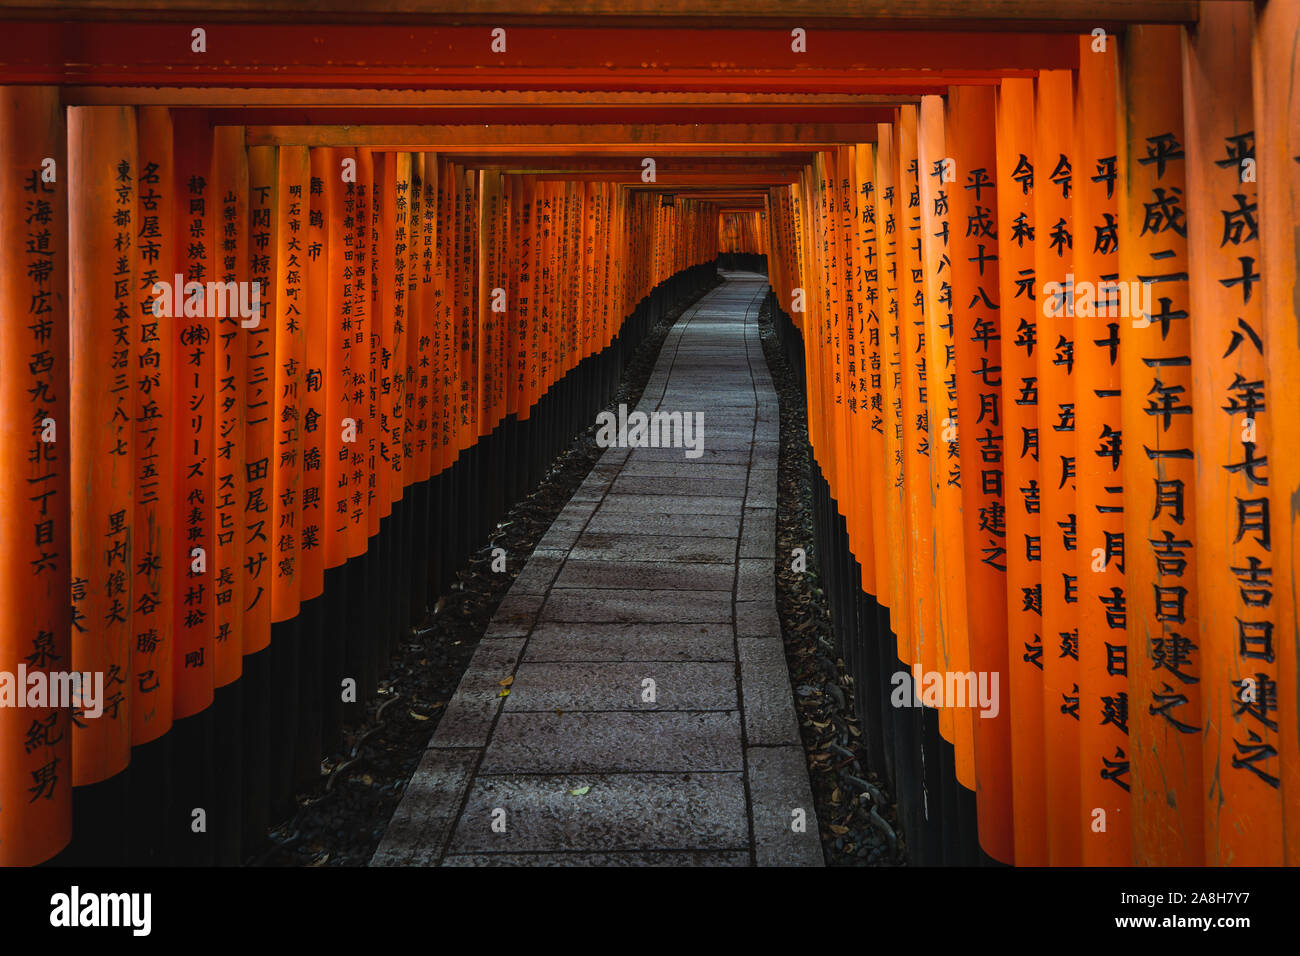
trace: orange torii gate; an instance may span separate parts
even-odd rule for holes
[[[897,602],[879,575],[874,594],[888,596],[890,635],[858,620],[856,640],[887,639],[904,669],[1002,677],[1010,744],[963,701],[972,719],[980,846],[990,857],[1015,863],[1283,863],[1293,856],[1285,834],[1296,753],[1286,716],[1294,717],[1294,626],[1294,580],[1287,543],[1295,517],[1279,504],[1273,477],[1294,456],[1278,455],[1271,414],[1295,406],[1275,344],[1295,322],[1269,282],[1291,289],[1296,281],[1285,222],[1294,205],[1296,124],[1258,72],[1295,43],[1267,39],[1249,6],[1206,4],[1195,36],[1174,27],[1133,27],[1121,36],[1081,37],[1078,68],[1004,80],[995,95],[960,86],[916,112],[906,105],[877,138],[881,151],[899,141],[901,189],[880,236],[896,245],[898,266],[879,287],[899,290],[891,375],[881,383],[895,406],[883,449],[858,458],[868,473],[851,482],[828,466],[846,448],[834,429],[835,407],[812,400],[812,385],[844,359],[834,338],[807,345],[811,437],[833,507],[853,516],[878,475],[904,490],[929,481],[935,492],[923,502],[905,491],[900,515],[849,521],[843,546],[858,554],[861,534],[908,551]],[[768,246],[777,304],[797,321],[798,293],[820,280],[796,239],[773,223]],[[976,650],[976,622],[997,621],[987,599],[1005,574],[1008,644],[993,655]],[[933,706],[943,738],[956,732],[957,765],[941,786],[971,788],[961,769],[967,738],[943,712],[953,704],[936,680]],[[938,460],[941,424],[961,451],[961,496],[948,508]],[[924,767],[898,760],[893,768],[901,801],[921,788],[936,806],[923,734]],[[953,634],[944,605],[961,592],[942,569],[957,560],[968,623]],[[957,813],[943,819],[941,850],[911,834],[923,857],[937,861],[963,823]],[[769,194],[774,209],[796,208],[811,185]],[[929,524],[935,543],[968,541],[965,549],[930,555],[918,533]],[[1261,22],[1294,24],[1294,11],[1275,3]],[[1262,176],[1264,115],[1268,115],[1271,181]],[[929,396],[928,421],[909,402],[922,385]],[[926,429],[928,461],[909,446]],[[1276,191],[1269,207],[1257,182]]]
[[[346,706],[373,691],[391,642],[445,582],[457,559],[525,486],[482,451],[527,423],[532,475],[618,383],[621,357],[672,299],[699,287],[718,251],[717,206],[684,197],[671,208],[615,182],[561,183],[464,167],[435,152],[303,145],[247,145],[243,127],[208,127],[201,115],[162,108],[86,106],[71,112],[72,161],[79,181],[104,187],[73,190],[74,307],[65,320],[74,349],[52,329],[54,271],[31,267],[18,249],[10,275],[31,274],[22,308],[36,308],[38,345],[59,346],[64,372],[46,347],[10,380],[44,401],[32,435],[49,434],[24,481],[50,489],[30,501],[38,548],[11,553],[31,573],[60,579],[37,605],[23,659],[53,671],[58,660],[108,677],[101,715],[51,708],[9,725],[7,741],[36,741],[26,775],[7,772],[1,846],[7,863],[40,863],[67,845],[76,783],[83,837],[70,848],[78,859],[238,860],[242,841],[257,839],[340,722],[335,687]],[[40,88],[4,99],[5,122],[48,126],[50,139],[33,141],[41,157],[19,156],[9,178],[10,215],[54,220],[60,180],[41,183],[44,153],[64,162],[56,90]],[[179,840],[192,821],[180,807],[203,806],[212,818],[211,839]],[[540,320],[514,327],[498,319],[524,297]],[[81,503],[70,502],[59,447],[70,447]],[[519,275],[514,256],[540,265],[547,279]],[[411,561],[430,539],[441,543],[436,560]],[[218,783],[213,766],[239,771],[242,784]],[[364,640],[366,619],[384,621],[379,640]],[[92,431],[55,440],[68,420]],[[158,766],[163,753],[174,755],[169,777]],[[639,252],[618,237],[645,237]],[[68,514],[82,531],[69,537]]]
[[[778,327],[805,385],[820,497],[818,544],[873,757],[896,788],[908,841],[921,862],[1085,863],[1294,863],[1300,854],[1294,493],[1299,486],[1283,423],[1297,396],[1294,220],[1300,212],[1300,114],[1291,98],[1298,5],[1250,5],[1062,3],[1058,16],[1093,14],[1148,24],[1093,34],[988,32],[826,31],[817,64],[773,61],[783,29],[717,30],[736,70],[714,77],[718,49],[680,25],[625,35],[607,56],[628,78],[596,61],[603,26],[517,27],[486,125],[458,121],[484,99],[472,88],[483,31],[455,26],[435,58],[395,27],[323,27],[314,51],[287,25],[267,28],[228,64],[257,88],[244,93],[219,70],[183,62],[170,25],[14,23],[0,67],[0,92],[0,129],[10,149],[0,190],[3,394],[25,414],[7,418],[0,482],[11,523],[0,547],[7,613],[0,625],[0,669],[102,673],[101,715],[77,705],[0,711],[0,863],[42,863],[72,844],[73,859],[233,862],[266,828],[344,721],[377,687],[388,650],[488,529],[615,386],[627,352],[668,305],[704,286],[720,253],[765,256]],[[66,35],[113,56],[89,67],[51,54]],[[599,86],[588,105],[536,84],[560,67],[572,89]],[[190,806],[210,806],[209,837],[191,828]],[[374,89],[358,90],[354,59],[367,59]],[[661,162],[657,184],[641,179],[646,154]],[[715,110],[697,127],[681,109]],[[646,50],[674,51],[652,71]]]

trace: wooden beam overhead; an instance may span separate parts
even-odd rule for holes
[[[813,151],[835,145],[876,141],[876,124],[733,124],[707,125],[693,124],[636,125],[596,124],[588,125],[324,126],[247,126],[246,144],[358,147],[433,151],[448,153],[525,153],[530,146],[553,150],[557,145],[571,151],[577,146],[586,154],[625,154],[649,156],[652,151],[732,152],[750,147],[767,151]]]
[[[873,92],[908,93],[933,89],[935,83],[989,83],[1004,75],[1034,75],[1038,69],[1069,67],[1078,61],[1078,36],[1070,33],[917,31],[810,27],[806,52],[793,51],[789,29],[756,27],[743,20],[725,30],[651,27],[621,30],[585,27],[511,27],[505,52],[492,52],[491,30],[476,26],[422,27],[318,25],[304,14],[305,22],[254,26],[214,23],[207,28],[205,53],[191,52],[191,23],[12,21],[0,33],[0,83],[70,84],[80,86],[249,87],[419,90],[423,89],[593,91]]]
[[[765,189],[771,186],[787,185],[798,181],[799,173],[795,171],[788,173],[764,172],[734,173],[686,173],[666,174],[658,177],[656,185],[668,191],[681,191],[691,186],[701,186],[709,188],[731,185],[751,185]],[[639,185],[639,180],[631,176],[620,176],[614,173],[598,172],[554,173],[536,173],[535,178],[546,181],[612,182],[619,185],[632,187]]]
[[[551,22],[580,23],[595,20],[603,25],[658,23],[725,24],[744,17],[779,23],[798,21],[817,24],[863,21],[879,24],[987,25],[1022,29],[1026,21],[1039,25],[1087,23],[1191,23],[1198,15],[1196,0],[947,0],[475,0],[471,7],[462,0],[373,0],[363,5],[350,0],[57,0],[39,7],[33,0],[0,0],[0,16],[72,19],[110,16],[122,20],[191,20],[198,13],[215,23],[232,20],[262,22],[399,22],[403,24],[437,22]]]
[[[361,108],[323,108],[209,109],[212,125],[279,126],[315,125],[330,126],[408,126],[473,125],[604,124],[658,125],[663,124],[733,125],[738,124],[816,124],[820,125],[869,124],[893,121],[893,107],[832,107],[800,106],[767,107],[731,106],[603,107],[595,109],[520,107],[497,108],[489,102],[475,110],[365,107]]]
[[[63,86],[62,99],[65,106],[94,105],[117,105],[256,109],[276,107],[313,108],[412,108],[477,111],[486,108],[560,108],[595,112],[606,108],[729,106],[758,107],[885,108],[919,102],[919,95],[839,92],[828,93],[786,92],[773,93],[701,90],[688,92],[590,91],[469,89],[380,89],[96,86]]]

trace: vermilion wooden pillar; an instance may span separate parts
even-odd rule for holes
[[[999,285],[1002,324],[1001,343],[1003,432],[1005,437],[1003,480],[1006,506],[1008,654],[1009,679],[1006,686],[1015,714],[1039,715],[1043,707],[1042,656],[1049,652],[1043,633],[1042,598],[1043,578],[1039,554],[1041,503],[1040,460],[1036,445],[1039,408],[1037,350],[1042,347],[1038,335],[1040,313],[1034,274],[1035,238],[1033,191],[1038,187],[1034,153],[1034,108],[1032,80],[1006,79],[999,85],[996,103],[996,179]],[[1045,743],[1042,719],[1013,719],[1011,730],[1011,759],[1016,865],[1045,865],[1048,861],[1044,766]]]
[[[248,375],[247,350],[249,339],[242,314],[227,315],[216,320],[215,394],[216,402],[214,527],[216,545],[212,565],[214,569],[214,685],[219,689],[237,681],[242,671],[245,589],[243,510],[247,501],[245,461],[246,407],[244,385]],[[248,281],[248,163],[241,127],[218,127],[214,129],[211,217],[214,231],[213,277],[220,282]]]
[[[174,316],[174,288],[181,263],[177,256],[172,112],[164,107],[148,107],[138,110],[138,145],[141,176],[139,191],[139,222],[135,247],[138,274],[132,323],[134,352],[130,380],[134,396],[135,485],[133,593],[132,623],[133,681],[139,689],[132,699],[132,745],[141,746],[165,735],[172,727],[174,687],[173,658],[176,651],[174,608],[177,568],[188,570],[187,548],[174,537],[175,493],[173,489],[176,442],[172,433],[174,420],[184,407],[173,398],[175,329],[185,318]],[[153,305],[158,298],[166,317],[155,315]],[[154,283],[166,285],[161,297],[154,294]]]
[[[1013,705],[1008,686],[1006,561],[1008,545],[1003,467],[1007,449],[1000,345],[1003,334],[999,281],[996,158],[994,136],[994,88],[961,86],[949,88],[945,150],[954,162],[954,181],[948,185],[950,250],[958,432],[960,455],[965,589],[971,669],[978,674],[997,675],[996,712],[979,712],[973,719],[979,842],[985,853],[1004,864],[1013,861],[1010,731]]]
[[[1107,761],[1128,741],[1128,721],[1104,720],[1108,709],[1131,708],[1127,632],[1122,460],[1124,455],[1120,400],[1119,317],[1109,305],[1115,292],[1118,264],[1115,146],[1117,38],[1110,36],[1099,50],[1093,37],[1081,38],[1074,106],[1073,178],[1075,419],[1076,501],[1078,564],[1078,674],[1081,721],[1079,754],[1080,808],[1074,825],[1081,834],[1084,865],[1125,865],[1131,862],[1131,812],[1129,792],[1106,773]]]
[[[215,274],[210,240],[212,225],[212,133],[204,118],[181,112],[176,121],[174,196],[174,262],[187,290],[185,315],[174,315],[165,325],[172,340],[174,377],[170,438],[175,448],[173,559],[176,563],[172,661],[177,719],[192,716],[209,707],[213,698],[214,537],[216,380],[215,301],[206,293],[206,284]],[[142,216],[148,184],[141,180]],[[136,449],[141,456],[147,453],[148,444]]]
[[[1193,387],[1189,327],[1184,113],[1180,77],[1166,66],[1180,58],[1180,27],[1132,27],[1121,44],[1119,129],[1117,133],[1119,279],[1131,294],[1120,324],[1125,539],[1126,611],[1128,634],[1129,747],[1119,745],[1103,764],[1106,779],[1131,787],[1134,861],[1142,865],[1195,864],[1202,860],[1198,811],[1188,804],[1201,801],[1209,815],[1219,799],[1210,795],[1212,772],[1203,775],[1201,760],[1206,650],[1197,639],[1196,472],[1191,398]],[[1150,286],[1150,307],[1143,303],[1143,284]]]
[[[1300,5],[1273,3],[1260,10],[1252,39],[1254,114],[1261,233],[1265,364],[1269,391],[1276,396],[1300,395],[1300,359],[1295,346],[1300,340],[1300,311],[1297,307],[1297,240],[1293,225],[1300,220],[1300,101],[1294,94],[1300,46]],[[1277,635],[1279,754],[1282,781],[1285,854],[1288,865],[1300,864],[1300,705],[1295,674],[1300,662],[1300,631],[1297,624],[1297,516],[1288,504],[1300,490],[1300,456],[1294,454],[1279,425],[1273,432],[1269,485],[1275,626]]]
[[[896,537],[903,525],[902,439],[903,435],[899,323],[900,253],[901,245],[897,196],[897,162],[894,146],[894,126],[881,123],[878,128],[875,164],[877,190],[876,235],[880,265],[881,308],[882,322],[881,344],[883,427],[884,431],[882,467],[885,475],[882,485],[884,525],[882,531],[890,541],[887,564],[888,583],[881,603],[892,611],[890,622],[897,637],[898,659],[903,660],[907,630],[905,554]]]
[[[69,204],[69,298],[71,400],[68,431],[72,484],[72,669],[104,675],[104,712],[99,718],[74,715],[72,765],[74,784],[83,787],[107,781],[127,768],[130,752],[132,570],[137,556],[131,535],[134,506],[134,405],[131,364],[136,298],[135,234],[139,222],[136,195],[139,173],[136,117],[132,108],[71,108],[68,113],[68,178],[75,185]],[[103,828],[122,823],[96,815],[91,823],[98,831],[90,839],[112,841]],[[104,845],[109,859],[116,858],[115,850]]]
[[[1206,863],[1281,866],[1285,859],[1278,702],[1279,676],[1272,554],[1271,466],[1278,456],[1273,430],[1287,427],[1287,396],[1270,387],[1261,340],[1266,330],[1260,264],[1265,255],[1258,228],[1261,210],[1250,162],[1256,153],[1251,74],[1242,68],[1250,56],[1251,7],[1207,2],[1197,29],[1184,37],[1183,66],[1189,312],[1188,342],[1194,370],[1187,399],[1198,466],[1195,476],[1198,628],[1189,635],[1201,648],[1203,664],[1204,767],[1218,770],[1206,781]]]
[[[922,97],[919,132],[918,169],[921,190],[922,246],[924,257],[925,347],[927,371],[927,410],[931,439],[929,483],[934,504],[935,640],[939,671],[965,673],[971,670],[966,601],[967,581],[963,562],[964,536],[957,382],[958,377],[951,235],[951,196],[956,186],[957,168],[945,139],[945,111],[942,97]],[[945,700],[939,728],[954,746],[956,780],[971,793],[975,790],[972,701]]]
[[[78,436],[70,419],[68,266],[69,234],[67,129],[57,87],[0,87],[0,190],[0,350],[0,397],[7,412],[0,421],[0,508],[5,516],[0,545],[0,670],[16,675],[22,665],[30,671],[69,670],[72,656],[69,595],[73,557],[70,485],[73,443]],[[72,833],[72,734],[70,710],[61,708],[0,706],[0,866],[34,865],[50,858],[67,845]],[[97,228],[100,214],[83,192],[78,202],[84,230]],[[78,248],[84,251],[92,236],[83,230]],[[113,474],[127,482],[125,464]],[[90,148],[81,130],[79,147]]]
[[[1041,577],[1043,695],[1042,716],[1046,745],[1044,766],[1050,864],[1079,866],[1082,854],[1079,797],[1079,742],[1081,722],[1116,720],[1124,725],[1127,715],[1114,710],[1083,711],[1079,696],[1078,557],[1075,430],[1077,378],[1074,373],[1075,323],[1064,291],[1053,297],[1048,284],[1063,288],[1073,274],[1074,249],[1072,203],[1075,174],[1072,167],[1073,95],[1072,76],[1069,70],[1040,71],[1037,81],[1034,154],[1033,217],[1035,232],[1033,267],[1037,296],[1037,346],[1034,354],[1038,389],[1036,434],[1041,516],[1037,551]]]
[[[271,628],[275,565],[274,487],[276,322],[281,304],[277,299],[276,272],[278,185],[276,147],[250,147],[247,151],[247,281],[258,284],[259,308],[245,331],[245,433],[243,469],[246,490],[241,519],[244,537],[243,708],[244,777],[243,822],[245,846],[263,840],[270,816],[272,707]]]
[[[932,511],[929,486],[929,461],[931,442],[927,397],[931,384],[924,349],[924,268],[917,142],[918,110],[912,106],[901,107],[898,128],[898,227],[900,238],[900,315],[899,356],[902,375],[901,390],[904,427],[902,443],[904,491],[906,510],[904,523],[908,569],[909,656],[905,659],[917,679],[938,665],[934,637],[934,582],[932,576],[920,570],[933,566]]]

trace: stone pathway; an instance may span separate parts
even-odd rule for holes
[[[775,604],[774,552],[779,436],[778,404],[759,340],[757,317],[767,280],[751,274],[735,273],[686,313],[670,331],[637,410],[703,413],[703,455],[689,459],[684,448],[609,448],[542,539],[495,614],[371,862],[375,865],[822,865],[823,859],[803,750],[799,736]]]

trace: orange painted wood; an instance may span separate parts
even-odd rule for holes
[[[477,239],[480,268],[475,278],[477,285],[477,322],[482,344],[478,372],[482,388],[480,395],[480,435],[489,434],[500,421],[502,392],[499,380],[499,366],[502,355],[500,329],[500,313],[493,311],[495,289],[500,287],[497,234],[500,227],[501,203],[501,175],[495,172],[483,172],[481,182],[480,203],[477,212]]]
[[[72,657],[70,587],[72,562],[70,469],[74,438],[69,387],[69,138],[57,87],[0,87],[0,190],[0,342],[0,399],[9,411],[0,422],[0,508],[5,516],[0,542],[0,670],[17,675],[20,666],[46,672],[70,669]],[[26,866],[44,862],[65,847],[72,835],[72,747],[70,711],[51,707],[18,708],[0,707],[0,866]],[[106,210],[81,199],[82,250]],[[98,147],[84,127],[77,133],[83,161],[96,158],[83,151]],[[53,441],[43,441],[49,419],[54,423]],[[46,181],[47,158],[54,161],[53,181]],[[125,463],[117,476],[128,482]]]
[[[358,148],[356,159],[356,209],[354,213],[356,234],[356,303],[354,311],[358,322],[357,338],[359,382],[356,408],[360,451],[363,457],[361,520],[365,527],[364,551],[379,531],[383,503],[391,504],[380,493],[380,480],[387,474],[383,468],[382,449],[384,438],[378,375],[382,330],[377,299],[377,220],[376,215],[377,167],[382,165],[381,153]]]
[[[365,553],[371,534],[371,494],[370,481],[373,468],[371,445],[372,420],[369,395],[371,363],[369,289],[369,155],[366,151],[338,150],[341,177],[344,162],[350,159],[355,161],[353,181],[342,180],[344,214],[342,239],[345,244],[342,298],[347,307],[346,320],[341,323],[345,352],[344,367],[347,392],[349,437],[353,440],[346,443],[350,456],[348,464],[348,525],[346,557],[353,558]]]
[[[370,211],[370,251],[371,392],[373,431],[373,474],[374,508],[372,522],[377,531],[382,520],[391,516],[396,465],[400,462],[397,437],[400,433],[400,421],[394,414],[396,338],[394,308],[395,211],[394,204],[397,176],[395,152],[377,151],[372,155],[373,169]]]
[[[913,106],[902,106],[898,127],[900,271],[900,361],[902,380],[904,490],[906,510],[905,529],[908,569],[909,657],[903,661],[913,668],[916,679],[939,668],[935,627],[935,603],[933,515],[929,477],[933,435],[928,415],[928,392],[934,385],[925,355],[925,268],[918,154],[918,110]]]
[[[1041,715],[1043,706],[1042,656],[1050,652],[1043,638],[1041,563],[1031,546],[1040,536],[1040,478],[1038,454],[1029,440],[1038,426],[1037,336],[1040,314],[1034,282],[1035,232],[1033,194],[1038,185],[1034,171],[1034,93],[1031,81],[1008,78],[999,87],[995,108],[996,142],[997,245],[1002,332],[1003,429],[1005,445],[1003,477],[1006,512],[1007,556],[1007,630],[1009,673],[1006,690],[1018,714]],[[1046,814],[1046,783],[1043,772],[1045,743],[1042,719],[1013,720],[1011,739],[1015,864],[1044,866],[1048,861]]]
[[[274,563],[272,623],[286,621],[297,615],[301,598],[301,562],[303,425],[305,390],[304,364],[306,353],[306,260],[304,239],[309,218],[310,169],[308,151],[302,147],[281,147],[277,160],[275,271],[276,291],[273,320],[275,338],[273,439],[271,465],[273,485],[271,556]]]
[[[1078,678],[1081,716],[1079,757],[1080,817],[1075,824],[1081,832],[1084,865],[1127,865],[1132,862],[1130,793],[1104,774],[1117,749],[1127,749],[1129,721],[1104,720],[1108,707],[1113,714],[1129,707],[1129,657],[1126,621],[1126,553],[1122,504],[1122,462],[1124,454],[1120,393],[1119,316],[1107,314],[1119,268],[1117,239],[1116,154],[1116,45],[1108,38],[1105,50],[1095,50],[1093,37],[1082,38],[1074,104],[1073,170],[1075,426],[1078,553]]]
[[[331,428],[326,386],[331,316],[329,309],[330,258],[330,230],[327,219],[333,212],[331,199],[339,173],[331,151],[310,150],[307,216],[300,229],[305,287],[303,298],[304,362],[302,385],[302,505],[300,542],[302,579],[300,597],[305,602],[323,594],[326,559],[325,538],[330,534],[332,519],[326,500],[325,462],[330,450],[330,439],[342,436],[338,428]]]
[[[517,310],[519,355],[517,359],[520,393],[520,420],[531,417],[532,410],[540,396],[541,358],[539,354],[542,341],[538,297],[540,286],[539,271],[542,267],[542,255],[540,195],[536,179],[522,175],[518,178],[519,200],[519,264],[517,280]]]
[[[882,335],[882,401],[884,408],[884,473],[883,490],[885,523],[882,530],[889,541],[887,570],[889,581],[883,604],[891,610],[890,623],[897,637],[900,660],[911,656],[906,651],[909,636],[907,607],[906,550],[902,545],[904,514],[902,465],[903,448],[902,375],[900,355],[900,338],[901,239],[897,164],[894,127],[882,123],[878,132],[875,165],[878,200],[876,213],[878,253],[881,261]]]
[[[1285,861],[1278,697],[1279,667],[1272,571],[1272,557],[1271,466],[1278,456],[1274,430],[1287,428],[1287,396],[1272,389],[1263,348],[1256,342],[1266,331],[1259,264],[1265,255],[1257,226],[1261,210],[1255,178],[1242,163],[1255,151],[1251,73],[1241,68],[1250,58],[1251,7],[1207,3],[1200,30],[1185,39],[1183,66],[1188,281],[1190,358],[1195,369],[1187,394],[1197,464],[1195,474],[1197,629],[1190,634],[1202,653],[1203,768],[1215,767],[1218,773],[1206,781],[1205,860],[1214,865],[1281,866]]]
[[[847,370],[851,424],[855,432],[859,466],[853,475],[862,502],[857,556],[862,568],[860,585],[865,594],[879,595],[878,564],[884,555],[883,480],[883,440],[884,422],[880,392],[881,374],[878,260],[875,216],[874,145],[858,143],[852,150],[850,168],[850,208],[852,216],[852,258],[849,264],[852,296],[848,325],[853,338]]]
[[[435,202],[436,157],[432,154],[420,152],[412,156],[412,228],[419,236],[412,244],[408,274],[408,297],[413,315],[409,322],[411,336],[415,344],[412,354],[414,380],[412,384],[413,401],[408,406],[408,418],[413,428],[414,481],[426,481],[436,472],[434,465],[436,439],[434,409],[438,386],[433,357],[434,343],[433,253],[436,215]]]
[[[405,449],[407,423],[405,417],[409,340],[405,303],[406,283],[406,249],[409,230],[410,152],[386,153],[385,209],[383,234],[388,244],[388,252],[381,250],[383,320],[387,343],[383,374],[386,397],[384,408],[389,422],[387,449],[389,513],[393,504],[401,500],[407,480],[408,467]]]
[[[243,509],[245,593],[243,654],[254,654],[269,646],[273,582],[275,576],[272,462],[275,452],[275,359],[277,307],[276,272],[278,185],[275,147],[252,147],[247,150],[248,176],[248,261],[247,280],[258,284],[261,306],[256,325],[246,329],[245,456],[244,467],[246,499]]]
[[[139,225],[135,234],[136,269],[133,351],[129,380],[133,393],[135,497],[132,527],[134,559],[132,570],[132,683],[131,730],[133,747],[156,739],[171,730],[175,689],[172,672],[175,649],[174,621],[177,574],[188,571],[188,546],[173,534],[179,498],[174,490],[176,447],[172,432],[173,421],[186,407],[173,398],[175,329],[181,318],[154,316],[154,283],[164,283],[170,291],[183,267],[177,242],[172,113],[163,107],[138,109]],[[168,316],[174,313],[170,292],[165,292]]]
[[[1293,226],[1300,221],[1300,101],[1295,96],[1295,65],[1300,57],[1300,7],[1294,4],[1271,4],[1259,12],[1252,40],[1253,85],[1259,208],[1263,211],[1261,222],[1265,362],[1268,386],[1274,396],[1300,395],[1300,365],[1295,344],[1300,341],[1300,311],[1297,307],[1297,240]],[[1297,580],[1297,515],[1291,503],[1300,492],[1300,457],[1292,453],[1278,426],[1271,450],[1270,482],[1271,554],[1274,584],[1279,684],[1278,705],[1279,755],[1282,771],[1285,852],[1287,865],[1300,865],[1300,716],[1296,671],[1300,663],[1300,626],[1297,622],[1300,585]]]
[[[403,326],[405,338],[405,375],[403,389],[403,482],[406,487],[428,479],[428,470],[424,458],[424,436],[427,432],[427,422],[422,421],[423,412],[421,398],[428,385],[420,380],[420,361],[422,336],[421,255],[423,240],[423,154],[411,153],[407,155],[408,183],[405,199],[406,228],[405,243],[399,240],[398,253],[402,258],[404,284],[402,300]]]
[[[322,193],[321,204],[325,211],[323,249],[326,266],[323,334],[325,339],[324,391],[320,423],[323,431],[322,508],[324,567],[330,569],[342,566],[349,556],[349,516],[351,509],[353,444],[345,441],[346,420],[352,417],[352,349],[353,329],[351,302],[353,236],[347,226],[349,195],[342,177],[343,151],[326,148],[312,154],[313,165],[319,164]]]
[[[248,331],[243,328],[243,314],[226,315],[215,322],[215,398],[216,404],[214,532],[215,547],[210,566],[214,567],[214,688],[226,687],[241,677],[244,645],[245,569],[245,531],[243,515],[247,499],[246,476],[246,396]],[[249,219],[248,163],[242,130],[237,127],[216,127],[213,132],[212,188],[213,276],[223,283],[248,281]]]
[[[78,186],[70,192],[68,210],[69,258],[70,402],[67,436],[70,445],[72,618],[71,670],[103,675],[104,710],[100,717],[85,717],[74,707],[71,769],[73,785],[83,786],[103,781],[127,768],[131,746],[130,709],[132,571],[134,567],[131,528],[134,507],[134,408],[130,376],[136,285],[135,233],[139,223],[136,190],[140,173],[135,110],[107,106],[68,109],[68,181]]]
[[[439,472],[451,466],[457,452],[456,404],[459,396],[459,358],[456,340],[456,320],[452,302],[454,265],[450,249],[453,235],[452,202],[454,187],[450,164],[441,156],[437,156],[437,165],[434,261],[434,349],[441,375],[440,428],[436,467]]]
[[[927,372],[926,413],[930,428],[930,467],[927,479],[933,511],[934,538],[933,557],[935,651],[938,671],[966,673],[970,668],[966,618],[966,582],[962,560],[965,530],[962,521],[960,443],[956,386],[957,374],[950,237],[950,184],[944,178],[957,175],[945,142],[945,111],[941,96],[922,97],[918,130],[918,181],[920,189],[921,243],[923,264],[924,346]],[[975,790],[972,711],[967,701],[961,706],[954,700],[944,700],[940,715],[940,733],[954,744],[957,782],[971,791]]]
[[[1130,706],[1129,747],[1117,747],[1106,769],[1111,778],[1131,786],[1134,861],[1142,866],[1201,862],[1201,834],[1192,829],[1199,816],[1189,803],[1208,801],[1215,770],[1201,761],[1205,650],[1197,639],[1196,472],[1192,421],[1186,407],[1192,405],[1186,241],[1183,106],[1180,77],[1163,66],[1181,56],[1179,29],[1142,27],[1131,30],[1120,52],[1121,113],[1117,144],[1120,283],[1151,281],[1151,308],[1129,309],[1144,314],[1120,320],[1125,540],[1134,544],[1125,554]],[[1217,799],[1204,806],[1209,814]]]
[[[1079,866],[1082,855],[1079,743],[1081,722],[1111,719],[1127,725],[1120,700],[1113,710],[1082,709],[1079,692],[1078,558],[1075,424],[1078,382],[1074,372],[1075,322],[1061,295],[1050,294],[1050,282],[1064,288],[1073,274],[1074,251],[1072,194],[1073,102],[1072,74],[1067,70],[1052,70],[1039,73],[1036,90],[1036,116],[1046,119],[1035,124],[1033,208],[1035,235],[1033,267],[1038,300],[1036,367],[1038,381],[1037,450],[1041,509],[1039,539],[1042,598],[1042,716],[1045,739],[1051,743],[1045,748],[1046,808],[1050,864]]]
[[[482,347],[477,312],[477,243],[474,238],[478,214],[478,203],[475,172],[457,167],[457,181],[456,214],[458,226],[458,245],[456,253],[458,298],[454,306],[459,311],[458,346],[461,356],[460,449],[465,449],[477,441],[479,434],[479,412],[481,392],[480,369],[480,351]]]
[[[212,703],[214,686],[214,511],[216,484],[216,322],[214,297],[198,294],[213,277],[212,224],[212,132],[201,117],[186,113],[175,118],[174,253],[175,271],[184,277],[185,315],[174,315],[163,324],[173,343],[174,373],[170,438],[176,452],[173,490],[175,585],[172,662],[175,716],[179,719],[200,712]],[[147,194],[142,177],[140,199],[143,217]],[[137,445],[137,457],[146,454],[147,445]]]
[[[504,183],[508,219],[503,241],[503,265],[507,283],[506,287],[508,308],[505,330],[506,347],[505,356],[505,372],[506,411],[518,419],[526,417],[527,403],[523,388],[525,373],[526,353],[524,343],[528,334],[525,316],[526,304],[521,302],[520,281],[521,268],[523,199],[521,177],[507,176]]]
[[[946,151],[954,163],[954,182],[948,185],[953,332],[956,355],[956,388],[967,622],[970,668],[978,674],[997,675],[997,711],[973,717],[974,769],[980,846],[992,857],[1004,863],[1014,862],[1010,736],[1012,713],[1008,682],[1005,483],[1003,469],[1007,449],[1000,345],[1003,332],[999,279],[994,90],[983,87],[954,87],[949,90],[945,134]]]

